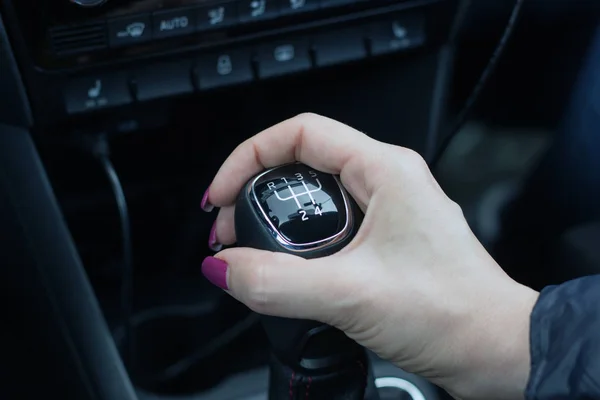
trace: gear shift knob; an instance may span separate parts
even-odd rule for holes
[[[236,205],[235,218],[236,235],[239,246],[292,254],[308,259],[328,256],[340,250],[353,239],[363,219],[363,214],[336,176],[317,171],[303,164],[295,163],[273,168],[261,173],[249,181],[240,194]],[[291,394],[293,377],[307,376],[311,382],[313,378],[326,376],[337,377],[333,388],[324,380],[322,398],[334,400],[338,398],[350,399],[361,398],[365,394],[349,395],[354,389],[348,390],[342,382],[340,371],[356,368],[365,368],[364,350],[342,332],[329,326],[314,321],[296,320],[267,316],[263,316],[262,321],[274,354],[279,362],[292,371],[289,386]],[[271,383],[271,399],[280,397],[275,392]],[[319,398],[314,389],[310,399]],[[284,381],[281,386],[287,389],[288,382]],[[345,392],[337,397],[336,391]],[[270,380],[278,380],[273,375]]]
[[[354,236],[362,220],[362,213],[335,176],[316,171],[303,164],[295,163],[274,168],[260,174],[248,182],[238,199],[235,218],[237,238],[240,245],[273,251],[290,253],[306,258],[319,258],[335,253],[345,246]]]

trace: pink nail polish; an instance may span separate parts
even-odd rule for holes
[[[211,212],[214,208],[214,207],[209,201],[209,194],[210,186],[205,192],[202,199],[200,207],[203,210],[206,212]]]
[[[203,260],[202,266],[202,272],[205,277],[213,284],[218,287],[226,290],[228,289],[227,280],[227,270],[228,266],[226,262],[222,260],[218,259],[214,257],[208,257]]]
[[[211,250],[217,252],[221,251],[222,247],[222,246],[218,241],[216,234],[216,220],[213,224],[209,234],[208,245]]]

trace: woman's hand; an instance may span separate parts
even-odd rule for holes
[[[522,397],[529,373],[529,316],[537,297],[537,293],[512,281],[487,253],[471,232],[459,207],[444,194],[421,157],[411,150],[379,142],[341,123],[312,114],[303,114],[268,129],[241,144],[224,163],[207,192],[204,208],[221,207],[210,241],[211,246],[235,243],[234,205],[238,192],[251,177],[264,169],[298,160],[320,171],[341,175],[341,181],[365,213],[365,220],[353,242],[336,255],[314,260],[245,248],[227,249],[203,261],[203,272],[209,279],[255,311],[265,314],[317,320],[337,327],[359,343],[408,371],[424,376],[459,398],[514,399]]]

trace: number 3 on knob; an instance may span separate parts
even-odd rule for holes
[[[295,175],[298,181],[301,181],[305,179],[301,173],[295,173]],[[311,170],[309,173],[312,178],[314,178],[318,176],[317,173]],[[287,184],[287,181],[286,182]]]

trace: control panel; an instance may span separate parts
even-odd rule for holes
[[[114,72],[89,74],[71,79],[66,86],[64,95],[66,108],[69,114],[81,113],[138,102],[144,102],[170,96],[182,95],[227,86],[246,83],[343,63],[360,60],[368,57],[415,48],[424,44],[426,39],[424,15],[417,12],[388,17],[380,20],[309,34],[294,34],[281,36],[271,40],[260,41],[246,46],[232,46],[210,51],[187,58],[181,58]]]
[[[355,62],[394,53],[410,53],[429,46],[435,48],[446,39],[458,0],[47,0],[11,0],[4,3],[6,15],[14,17],[12,25],[28,51],[28,58],[34,67],[25,74],[37,117],[51,124],[75,116],[82,116],[177,96],[183,96],[229,86],[245,84]]]
[[[399,3],[410,3],[406,0],[200,0],[57,0],[40,2],[36,0],[22,0],[13,2],[15,9],[26,31],[36,63],[43,68],[52,69],[95,64],[120,58],[128,58],[171,51],[175,48],[192,47],[243,38],[279,29],[285,29],[305,23],[316,23]]]

